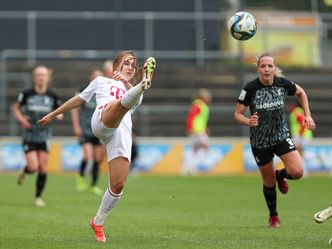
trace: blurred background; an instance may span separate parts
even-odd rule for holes
[[[213,100],[210,126],[214,136],[243,136],[247,131],[246,127],[235,125],[232,115],[239,90],[246,81],[255,77],[254,65],[257,55],[267,51],[273,53],[288,78],[300,84],[307,90],[311,103],[312,113],[318,124],[316,136],[322,137],[331,135],[332,122],[329,101],[332,95],[332,4],[330,0],[282,1],[193,0],[143,1],[101,0],[51,1],[39,0],[15,2],[1,0],[0,23],[1,94],[1,118],[0,135],[18,135],[20,130],[10,112],[10,108],[21,90],[31,85],[30,69],[37,64],[44,64],[54,69],[53,88],[64,101],[74,94],[76,90],[87,83],[90,70],[100,67],[104,60],[113,58],[118,51],[131,48],[136,51],[142,64],[145,57],[152,56],[157,58],[158,66],[152,90],[145,96],[144,105],[137,112],[138,134],[144,136],[185,136],[184,121],[192,95],[198,88],[205,87],[213,90]],[[256,36],[249,41],[239,42],[233,39],[227,32],[226,25],[228,17],[238,10],[250,11],[258,20],[258,30]],[[68,114],[64,121],[54,126],[54,134],[64,136],[73,135]]]
[[[54,69],[52,87],[63,101],[74,95],[76,91],[88,82],[90,72],[108,59],[112,59],[120,50],[136,50],[141,65],[146,57],[153,56],[157,59],[158,67],[155,73],[153,86],[144,99],[144,103],[136,112],[137,135],[144,137],[185,137],[185,119],[194,93],[201,87],[211,89],[213,96],[209,126],[213,137],[247,137],[249,128],[235,124],[233,117],[234,108],[240,90],[246,82],[256,77],[255,63],[257,56],[264,52],[272,53],[288,79],[292,80],[301,85],[308,93],[313,117],[318,125],[314,135],[317,139],[331,137],[332,125],[330,101],[332,96],[332,0],[298,0],[288,1],[250,0],[169,0],[165,1],[147,0],[142,1],[132,0],[59,0],[55,1],[47,0],[14,1],[2,0],[0,15],[0,111],[0,136],[20,136],[22,130],[11,113],[11,107],[22,90],[31,86],[31,69],[39,63]],[[248,11],[256,17],[258,24],[258,31],[252,39],[241,43],[230,36],[227,29],[227,19],[239,10]],[[70,115],[66,114],[64,121],[53,125],[53,135],[58,136],[73,136]]]

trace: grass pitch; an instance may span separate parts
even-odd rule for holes
[[[322,224],[316,224],[313,220],[313,213],[326,207],[332,202],[331,189],[332,178],[326,176],[313,176],[297,181],[290,182],[290,192],[286,195],[278,194],[278,209],[282,226],[278,229],[267,229],[268,213],[263,197],[261,180],[259,176],[221,177],[170,177],[148,176],[129,176],[122,200],[109,216],[105,224],[105,232],[108,240],[106,244],[96,243],[88,221],[95,214],[99,206],[101,198],[89,192],[77,193],[75,189],[75,177],[71,175],[50,175],[43,198],[48,206],[39,209],[33,205],[35,176],[28,176],[23,186],[16,186],[16,175],[0,175],[0,249],[23,248],[31,249],[40,248],[80,248],[117,248],[122,249],[177,248],[181,249],[190,248],[230,248],[234,249],[253,248],[269,249],[276,248],[297,248],[302,249],[329,248],[328,242],[332,235],[332,220]],[[106,189],[107,183],[107,176],[102,176],[99,185]]]

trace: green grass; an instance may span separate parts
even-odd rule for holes
[[[228,177],[168,177],[146,176],[129,176],[123,197],[105,223],[105,232],[109,242],[105,244],[96,243],[88,222],[98,209],[101,198],[89,192],[79,193],[75,192],[75,179],[73,175],[50,175],[44,195],[44,199],[47,205],[44,209],[32,206],[34,191],[34,176],[29,176],[23,186],[16,186],[14,175],[0,175],[0,248],[8,249],[15,248],[80,248],[114,248],[125,249],[140,248],[144,249],[157,248],[173,249],[198,248],[204,249],[213,248],[258,248],[263,249],[286,248],[329,248],[328,241],[332,236],[332,221],[319,225],[313,222],[313,213],[328,206],[332,200],[331,191],[331,178],[326,176],[314,176],[290,183],[290,192],[286,195],[278,194],[278,208],[282,223],[279,229],[267,229],[268,212],[263,198],[261,180],[259,176]],[[103,175],[99,185],[106,187],[108,179]]]

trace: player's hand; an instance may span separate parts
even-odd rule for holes
[[[114,79],[120,81],[122,81],[127,89],[127,90],[133,87],[128,80],[126,76],[125,76],[121,73],[117,71],[114,71],[112,77]]]
[[[316,125],[314,121],[310,115],[309,116],[305,116],[304,121],[304,123],[309,130],[314,130],[316,129]]]
[[[52,120],[52,118],[48,115],[45,116],[41,119],[37,121],[38,124],[42,126],[45,126],[49,124]]]
[[[27,116],[23,116],[23,117],[20,122],[22,127],[25,129],[31,129],[32,127],[31,123],[28,121],[28,117]]]
[[[257,112],[255,112],[251,117],[250,115],[249,121],[249,125],[250,127],[254,127],[258,126],[258,123],[259,117]]]
[[[118,71],[114,71],[112,75],[112,78],[116,80],[124,82],[124,83],[128,82],[128,80],[123,74]]]

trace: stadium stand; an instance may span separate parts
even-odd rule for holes
[[[192,96],[199,88],[204,87],[210,89],[213,95],[213,102],[211,109],[210,127],[214,136],[241,136],[247,130],[242,130],[233,120],[234,105],[239,94],[239,87],[236,68],[214,65],[200,68],[185,63],[180,67],[169,64],[159,63],[154,79],[153,88],[145,95],[144,105],[137,110],[138,131],[139,135],[148,136],[185,136],[184,121]],[[297,82],[307,90],[311,103],[311,109],[318,126],[315,136],[320,137],[331,135],[332,120],[330,118],[331,114],[330,101],[332,97],[331,71],[320,69],[303,70],[297,69],[289,69],[285,72],[288,78]],[[84,62],[70,61],[45,61],[41,62],[54,69],[53,88],[64,101],[71,97],[81,86],[88,83],[87,79],[90,70],[101,65],[101,62],[91,61]],[[7,117],[1,117],[1,135],[11,134],[16,136],[19,130],[15,121],[11,118],[10,107],[16,99],[18,94],[29,82],[25,82],[21,79],[8,79],[7,100]],[[70,118],[67,113],[63,122],[60,122],[53,126],[54,135],[63,136],[71,136],[72,132]],[[25,72],[28,76],[31,69],[19,63],[12,63],[8,69],[12,72]],[[256,77],[255,68],[246,68],[245,81]]]

